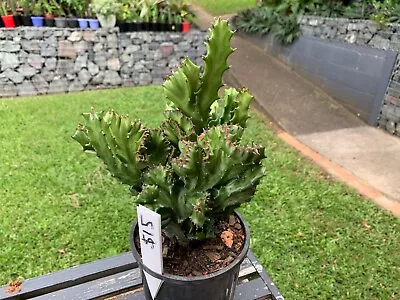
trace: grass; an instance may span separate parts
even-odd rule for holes
[[[205,8],[204,9],[208,12],[213,15],[219,15],[235,13],[251,8],[256,6],[258,0],[189,0],[187,1]]]
[[[0,285],[17,278],[27,278],[128,251],[128,237],[130,225],[135,216],[134,207],[127,188],[118,184],[106,174],[96,158],[82,152],[79,145],[70,138],[80,118],[79,114],[93,106],[98,110],[112,107],[121,112],[128,112],[134,118],[140,118],[149,126],[159,126],[165,104],[159,87],[136,88],[0,101],[0,218],[2,222],[0,229]],[[240,210],[252,228],[252,248],[283,294],[289,299],[398,299],[400,271],[400,220],[390,216],[343,185],[330,180],[317,168],[273,135],[258,115],[254,114],[250,122],[247,136],[266,146],[270,158],[265,162],[269,172],[261,184],[253,201]]]

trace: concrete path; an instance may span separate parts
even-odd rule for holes
[[[225,80],[229,84],[236,87],[247,86],[256,99],[258,105],[267,115],[284,130],[277,133],[280,137],[327,170],[341,180],[356,188],[362,194],[372,199],[380,205],[400,216],[400,139],[374,127],[369,126],[312,84],[292,71],[288,67],[248,41],[237,36],[233,40],[233,46],[238,49],[230,58],[231,69]],[[214,18],[198,8],[194,7],[198,20],[198,25],[205,30]]]

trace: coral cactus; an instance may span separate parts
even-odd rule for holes
[[[255,193],[256,187],[266,172],[261,161],[266,157],[263,147],[255,146],[247,147],[241,145],[241,139],[247,122],[249,106],[253,98],[247,90],[226,89],[223,98],[219,97],[223,74],[228,69],[227,60],[233,50],[229,44],[233,35],[226,21],[216,20],[211,29],[207,43],[207,54],[204,58],[204,71],[186,58],[182,64],[163,85],[167,99],[171,102],[165,112],[166,118],[159,129],[148,129],[143,127],[139,121],[130,121],[128,117],[120,115],[113,111],[84,114],[85,124],[79,126],[73,138],[81,144],[84,151],[93,152],[103,161],[111,174],[125,184],[129,185],[137,203],[148,207],[161,215],[164,232],[169,236],[175,236],[183,245],[192,239],[200,240],[214,236],[214,221],[227,217],[242,204],[249,201]]]

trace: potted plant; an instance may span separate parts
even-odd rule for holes
[[[169,6],[167,9],[168,31],[176,31],[176,25],[174,16],[171,8]]]
[[[175,12],[176,16],[176,21],[180,21],[180,22],[176,24],[181,24],[182,29],[178,28],[177,32],[178,31],[189,32],[190,30],[190,23],[193,19],[193,14],[189,9],[188,5],[182,0],[174,0],[171,5],[172,10]]]
[[[89,3],[88,12],[88,16],[89,14],[88,20],[89,26],[91,29],[95,29],[95,30],[99,29],[100,25],[98,19],[94,18],[93,15],[94,14],[92,9],[92,5],[90,4]]]
[[[182,32],[182,16],[180,14],[176,14],[174,17],[175,29],[175,31],[180,32]]]
[[[32,26],[32,22],[30,14],[31,14],[31,1],[29,0],[20,0],[19,2],[23,10],[22,21],[23,25],[26,26]]]
[[[87,29],[89,27],[89,23],[87,18],[86,17],[87,13],[86,0],[81,0],[77,1],[77,0],[72,3],[74,3],[73,7],[78,20],[79,28],[83,29]]]
[[[134,8],[132,8],[128,22],[129,26],[129,31],[140,31],[141,29],[141,24],[139,21],[140,19],[138,11]]]
[[[118,11],[117,18],[117,26],[120,30],[120,32],[128,32],[129,30],[129,24],[128,24],[130,17],[131,10],[130,3],[124,2],[122,2],[120,6],[119,13]]]
[[[42,5],[41,1],[35,1],[32,7],[32,12],[33,16],[31,16],[32,23],[34,27],[43,27],[44,21],[42,6]]]
[[[66,14],[63,6],[61,5],[59,5],[58,8],[58,13],[56,18],[55,16],[55,26],[59,28],[64,28],[68,27],[67,22]]]
[[[160,19],[160,31],[169,31],[169,25],[167,21],[167,14],[164,12],[163,11],[160,15],[159,21]]]
[[[55,0],[45,0],[43,1],[42,2],[42,6],[44,13],[44,25],[48,27],[54,27],[55,25],[55,12],[58,6]]]
[[[133,223],[130,238],[132,251],[142,271],[145,295],[148,300],[153,299],[150,294],[147,275],[163,280],[156,299],[186,300],[191,299],[232,299],[241,263],[244,259],[249,247],[250,236],[248,228],[241,217],[234,211],[242,204],[251,200],[265,171],[262,162],[265,157],[265,148],[258,146],[245,146],[240,142],[246,126],[249,106],[253,98],[247,90],[226,89],[223,98],[219,97],[223,74],[228,68],[227,59],[233,51],[229,43],[233,35],[227,21],[215,20],[207,40],[207,54],[204,58],[204,71],[186,58],[178,69],[163,85],[167,99],[171,102],[165,113],[165,119],[160,128],[150,129],[143,127],[140,121],[130,121],[128,117],[120,115],[113,111],[84,114],[85,124],[79,126],[73,138],[82,145],[84,151],[95,153],[105,164],[108,169],[120,182],[129,185],[136,203],[147,207],[161,215],[163,236],[164,272],[158,275],[142,263],[137,224]],[[152,243],[147,238],[144,242]]]
[[[151,30],[152,26],[150,22],[150,21],[152,17],[152,8],[154,4],[154,3],[149,2],[148,0],[143,0],[145,1],[141,2],[140,12],[139,16],[142,21],[141,28],[142,26],[142,30],[148,31]]]
[[[116,14],[118,13],[120,6],[119,2],[115,1],[105,0],[93,0],[92,7],[93,10],[96,14],[99,20],[102,27],[105,28],[110,28],[115,27],[116,23]]]
[[[10,8],[13,14],[14,18],[15,27],[23,26],[23,22],[22,17],[20,14],[17,10],[17,4],[15,0],[9,0],[8,2],[10,6]]]
[[[4,2],[0,4],[0,11],[2,20],[4,24],[4,27],[9,28],[14,28],[15,26],[14,17],[13,15],[8,13],[8,9],[5,3]]]
[[[152,6],[151,13],[151,19],[150,30],[153,31],[160,31],[160,26],[161,28],[159,21],[159,11],[158,6],[156,3]]]

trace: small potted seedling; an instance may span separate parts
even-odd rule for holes
[[[141,270],[146,299],[201,300],[213,299],[226,300],[233,299],[240,267],[249,249],[250,237],[248,226],[235,210],[252,199],[258,184],[266,173],[262,163],[265,156],[265,150],[262,146],[246,145],[241,141],[249,116],[249,106],[253,98],[247,90],[226,89],[221,98],[219,93],[224,72],[228,69],[227,58],[234,51],[229,44],[233,34],[227,21],[216,20],[211,29],[207,41],[207,53],[205,57],[203,70],[187,58],[163,85],[166,97],[169,103],[164,120],[159,128],[145,128],[139,120],[131,121],[128,116],[119,114],[114,111],[84,114],[85,124],[79,126],[73,137],[87,152],[96,154],[103,162],[112,175],[122,183],[128,185],[136,203],[158,214],[162,228],[162,237],[154,235],[155,224],[141,217],[133,223],[130,237],[132,252]],[[158,255],[153,258],[163,260],[163,270],[159,272],[153,271],[142,259],[143,254],[148,254],[157,239]],[[138,225],[146,228],[139,237]],[[153,279],[159,280],[155,290]]]
[[[11,14],[9,14],[8,9],[5,3],[4,2],[0,4],[0,9],[1,17],[5,28],[14,28],[15,26],[14,16]]]
[[[174,16],[171,8],[169,6],[167,9],[168,31],[176,31],[176,25]]]
[[[175,29],[175,31],[180,32],[182,32],[182,16],[180,14],[176,14],[174,17]]]
[[[120,9],[117,15],[117,26],[120,30],[120,32],[126,32],[130,31],[129,24],[131,11],[130,4],[128,3],[122,3],[120,7]]]
[[[36,1],[33,5],[32,10],[32,14],[33,14],[31,18],[33,26],[36,27],[43,27],[44,22],[43,11],[42,3],[40,1]]]
[[[139,20],[140,20],[140,18],[137,10],[133,9],[132,8],[129,20],[129,31],[134,31],[132,32],[140,31],[141,29],[141,24]]]
[[[156,3],[152,8],[151,18],[151,22],[150,29],[152,31],[160,31],[160,27],[159,16],[159,11],[158,6]]]
[[[87,16],[87,9],[85,1],[75,1],[74,8],[74,9],[76,13],[77,19],[79,26],[80,29],[85,29],[89,28],[89,22]]]
[[[89,27],[92,29],[96,30],[99,29],[100,25],[99,20],[94,17],[94,13],[92,9],[92,5],[89,5],[88,12],[89,17],[88,18]]]
[[[14,17],[15,28],[16,27],[23,26],[23,23],[22,16],[17,10],[17,4],[15,0],[9,0],[8,2],[10,6],[10,8]]]
[[[169,25],[167,21],[167,14],[163,11],[160,15],[160,19],[159,17],[160,23],[160,31],[168,31],[169,29]]]
[[[19,2],[23,10],[22,21],[23,25],[26,26],[32,26],[31,13],[31,0],[20,0]]]
[[[55,13],[57,9],[57,2],[56,4],[55,0],[45,0],[47,1],[43,1],[42,5],[44,13],[44,25],[48,27],[54,27],[55,25]]]
[[[118,12],[120,8],[120,4],[118,1],[106,0],[93,0],[92,4],[92,8],[95,13],[96,13],[102,27],[105,28],[110,28],[115,27],[116,23],[116,15]]]
[[[64,28],[68,27],[67,24],[67,20],[65,11],[61,5],[58,8],[58,13],[56,18],[55,16],[55,26],[59,28]]]

